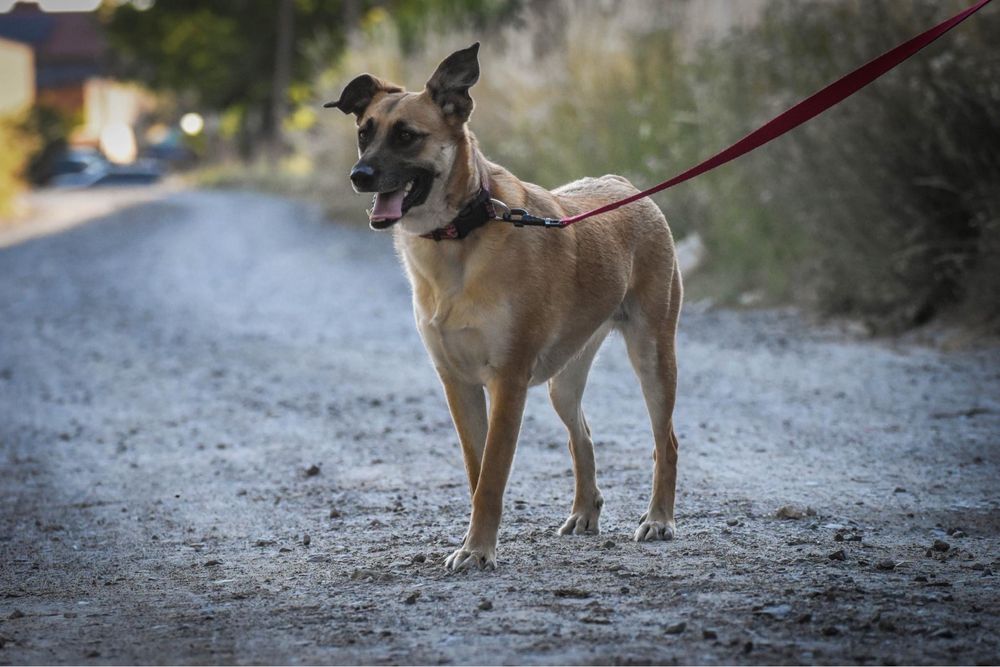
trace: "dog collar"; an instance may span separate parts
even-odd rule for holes
[[[455,218],[447,225],[420,236],[434,241],[451,240],[459,240],[463,239],[476,229],[490,221],[497,218],[495,209],[490,196],[490,192],[485,187],[481,187],[475,198],[461,210]]]

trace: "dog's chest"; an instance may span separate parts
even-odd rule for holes
[[[425,344],[437,367],[464,381],[485,384],[491,377],[495,368],[501,363],[506,350],[503,334],[508,325],[509,313],[504,304],[484,302],[466,293],[438,293],[421,295],[418,289],[413,296],[417,325]]]

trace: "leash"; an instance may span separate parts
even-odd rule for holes
[[[841,102],[914,55],[991,2],[991,0],[979,0],[974,5],[872,60],[837,80],[795,105],[732,145],[691,168],[659,184],[625,198],[573,216],[562,218],[545,218],[532,215],[524,209],[509,207],[494,199],[493,204],[506,210],[497,219],[519,226],[538,226],[550,228],[563,228],[586,219],[608,212],[660,192],[725,164],[774,140]]]

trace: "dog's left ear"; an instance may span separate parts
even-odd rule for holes
[[[480,43],[476,42],[468,48],[455,52],[442,61],[426,84],[426,91],[434,102],[441,108],[445,115],[461,122],[467,121],[471,114],[474,106],[469,90],[478,80],[480,73],[478,54]]]
[[[338,108],[345,114],[353,113],[360,119],[363,114],[375,96],[380,92],[391,93],[404,91],[401,87],[391,84],[369,74],[361,74],[345,86],[338,101],[325,103],[324,108]]]

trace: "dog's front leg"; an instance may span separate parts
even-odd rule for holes
[[[494,569],[496,565],[496,546],[504,493],[517,443],[527,392],[527,382],[503,379],[495,382],[489,387],[491,401],[488,432],[478,482],[472,497],[472,510],[469,528],[462,546],[445,561],[448,569],[457,570],[468,568]]]
[[[467,383],[449,376],[446,372],[439,372],[444,388],[448,404],[461,445],[470,487],[470,495],[474,495],[479,479],[483,454],[488,430],[488,422],[484,390],[481,385]]]

